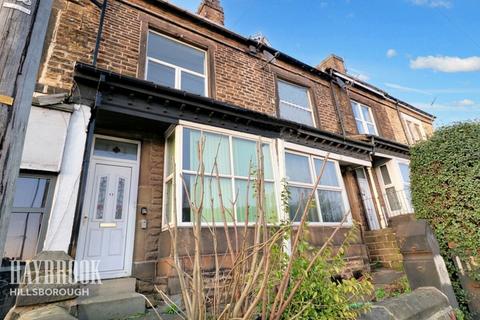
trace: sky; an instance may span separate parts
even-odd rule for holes
[[[246,37],[261,32],[273,47],[314,67],[330,54],[335,53],[343,58],[349,73],[378,87],[403,100],[436,116],[436,127],[466,120],[480,119],[480,38],[477,33],[480,28],[480,0],[221,0],[225,13],[225,27]],[[169,0],[174,4],[194,12],[201,0]]]

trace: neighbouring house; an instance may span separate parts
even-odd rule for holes
[[[352,216],[334,242],[339,245],[355,219],[364,231],[386,228],[391,217],[412,212],[409,187],[409,145],[427,138],[432,132],[433,116],[349,74],[341,57],[331,55],[316,66],[310,66],[272,47],[261,37],[244,37],[224,27],[224,12],[219,0],[203,0],[195,14],[162,0],[108,0],[104,20],[100,25],[101,8],[94,0],[55,0],[29,122],[4,255],[6,259],[28,260],[41,251],[64,251],[77,260],[100,260],[100,274],[103,279],[133,277],[137,279],[139,290],[148,289],[152,283],[162,284],[172,295],[179,291],[171,263],[171,242],[167,227],[175,216],[186,257],[192,249],[191,214],[180,180],[183,175],[187,188],[193,188],[193,178],[198,164],[196,147],[201,135],[205,137],[207,173],[217,147],[222,192],[227,201],[246,190],[250,161],[256,158],[257,144],[261,143],[265,161],[265,190],[269,217],[275,221],[286,218],[297,219],[294,214],[302,199],[314,187],[314,181],[325,158],[329,154],[324,176],[315,193],[317,207],[310,210],[308,218],[313,243],[320,246],[340,222],[346,211]],[[369,253],[363,237],[359,237],[349,248],[347,255],[351,271],[369,270]],[[290,194],[290,216],[282,216],[280,196],[282,180],[287,180]],[[234,211],[236,222],[245,221],[245,196],[238,199]],[[96,65],[92,64],[98,30],[102,31]],[[205,211],[208,221],[220,219],[215,207]],[[205,247],[203,253],[207,267],[214,249]]]

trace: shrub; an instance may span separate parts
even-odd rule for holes
[[[411,163],[412,196],[416,217],[428,220],[435,233],[453,280],[455,279],[451,256],[457,256],[464,261],[473,259],[473,262],[479,258],[478,246],[480,240],[480,122],[467,122],[439,128],[429,140],[420,143],[412,148]],[[470,275],[475,279],[480,279],[479,268],[472,268]],[[453,286],[459,288],[458,283]],[[463,299],[459,295],[460,303]]]

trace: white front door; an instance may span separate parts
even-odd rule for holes
[[[114,153],[124,147],[123,142],[96,138],[101,148],[114,149],[113,154],[103,151],[99,152],[95,148],[91,160],[84,205],[82,222],[80,228],[77,254],[76,258],[77,262],[81,260],[98,261],[98,269],[101,279],[127,276],[131,273],[131,262],[133,250],[133,237],[135,214],[136,185],[137,167],[136,163],[129,160],[125,161],[121,157],[120,152]],[[79,270],[77,275],[81,279],[88,280],[95,276],[90,270]],[[118,153],[120,158],[114,158]]]
[[[355,171],[360,192],[367,219],[370,230],[376,230],[380,229],[373,200],[371,193],[370,188],[368,181],[366,177],[365,170],[362,168],[357,168]]]

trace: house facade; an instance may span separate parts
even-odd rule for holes
[[[367,83],[349,75],[341,58],[332,54],[314,68],[273,48],[262,38],[247,38],[224,28],[224,11],[219,0],[202,0],[197,13],[191,13],[165,1],[133,0],[108,0],[104,16],[94,0],[55,0],[32,108],[4,256],[11,259],[29,260],[39,251],[65,251],[77,260],[98,260],[101,278],[136,277],[139,289],[148,291],[153,283],[164,285],[170,293],[179,292],[172,265],[169,226],[178,228],[184,257],[188,257],[193,251],[192,220],[186,190],[195,193],[194,179],[198,166],[198,142],[204,138],[205,179],[213,179],[213,161],[218,163],[219,185],[225,201],[231,205],[231,222],[244,223],[247,219],[248,179],[260,148],[264,157],[265,189],[267,214],[272,223],[287,219],[298,221],[297,210],[306,196],[312,192],[321,167],[326,160],[324,172],[315,191],[315,206],[308,214],[311,242],[320,246],[348,213],[348,217],[333,244],[339,246],[355,220],[360,226],[360,237],[348,248],[347,257],[351,270],[364,271],[369,269],[368,251],[361,236],[363,231],[387,227],[391,217],[413,212],[409,190],[409,146],[433,133],[433,116]],[[214,197],[213,205],[203,213],[207,222],[224,224],[219,214],[219,200]],[[280,196],[286,182],[290,194],[289,211],[284,213]],[[207,245],[203,248],[204,264],[207,270],[214,250]],[[98,55],[94,54],[99,29],[101,33]]]

